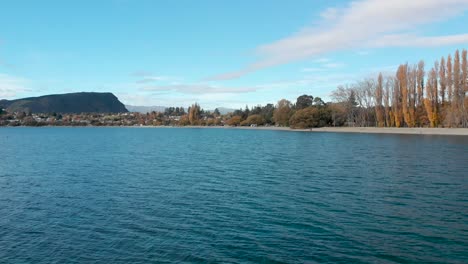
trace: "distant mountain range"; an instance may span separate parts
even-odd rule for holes
[[[161,106],[141,106],[125,105],[129,112],[135,112],[144,113],[148,113],[153,111],[158,112],[164,112],[167,107]],[[235,109],[220,107],[218,107],[219,112],[224,115],[225,114],[235,111]],[[215,110],[213,109],[211,110],[206,110],[211,112]],[[187,111],[187,108],[184,109]]]
[[[141,106],[125,105],[126,109],[130,112],[148,113],[153,112],[151,111],[160,112],[164,112],[166,108],[167,107],[161,106]]]
[[[219,107],[217,108],[219,112],[223,115],[229,113],[231,113],[235,111],[235,109],[222,107]],[[215,109],[211,110],[209,111],[215,111],[213,110]]]
[[[43,113],[114,113],[129,112],[113,93],[80,92],[79,93],[58,94],[12,100],[0,100],[0,107],[5,109],[9,112],[20,112]]]

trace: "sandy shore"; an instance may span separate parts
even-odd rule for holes
[[[266,127],[238,127],[218,126],[214,127],[198,126],[193,126],[189,128],[226,129],[234,129],[257,130],[270,130],[304,132],[322,132],[345,133],[365,133],[388,134],[404,134],[427,135],[445,135],[468,136],[468,128],[388,128],[366,127],[327,127],[308,129],[293,129],[286,127],[276,127],[272,126]]]
[[[468,136],[468,128],[386,128],[364,127],[324,127],[320,128],[312,129],[312,131],[319,132],[333,132],[356,133],[370,133],[393,134],[410,134],[433,135],[449,135]]]

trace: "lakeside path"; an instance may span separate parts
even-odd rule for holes
[[[286,127],[276,127],[272,126],[266,127],[240,127],[218,126],[209,127],[203,126],[189,126],[186,128],[196,128],[219,129],[233,129],[256,130],[274,130],[281,131],[304,132],[322,132],[345,133],[364,133],[387,134],[403,134],[426,135],[443,135],[464,136],[468,136],[468,128],[388,128],[366,127],[327,127],[308,129],[293,129]]]

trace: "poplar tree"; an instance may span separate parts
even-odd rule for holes
[[[446,77],[447,95],[447,101],[451,103],[453,98],[453,86],[452,88],[453,82],[453,77],[452,62],[452,58],[450,54],[447,57],[447,64],[446,71],[447,69]]]
[[[425,64],[423,60],[420,60],[418,64],[417,75],[417,91],[418,97],[417,102],[418,106],[421,106],[423,103],[423,99],[425,80],[424,81],[425,72],[424,70]]]
[[[394,125],[397,127],[401,127],[402,121],[402,115],[401,98],[400,87],[399,82],[397,77],[394,77],[393,97],[392,108],[393,115],[394,117]]]
[[[445,58],[443,57],[441,57],[440,62],[439,74],[440,90],[441,103],[444,104],[445,102],[446,87],[447,83],[446,72],[446,65]]]
[[[385,122],[382,104],[383,94],[383,77],[381,72],[378,77],[376,90],[375,91],[376,102],[375,107],[377,122],[378,127],[383,127],[385,124]]]
[[[460,123],[460,92],[461,88],[460,86],[461,82],[460,65],[460,59],[459,50],[456,50],[454,57],[453,72],[453,92],[452,107],[453,123],[454,126],[458,127]]]
[[[291,116],[292,104],[291,102],[285,99],[280,99],[282,100],[278,101],[277,106],[274,112],[273,117],[274,121],[280,126],[289,126],[289,120]]]
[[[467,54],[467,50],[463,49],[462,53],[461,78],[460,100],[460,106],[462,117],[461,115],[462,121],[462,127],[467,127],[468,125],[468,102],[466,99],[466,94],[468,91],[468,73]]]
[[[408,83],[408,77],[407,79],[408,68],[407,64],[405,65],[400,65],[397,72],[397,77],[401,93],[401,108],[402,114],[405,122],[409,127],[412,124],[411,119],[409,112],[409,104]]]
[[[411,123],[411,127],[417,126],[416,125],[416,106],[417,90],[416,85],[417,87],[417,68],[418,67],[414,66],[408,68],[408,77],[409,97],[409,112]]]
[[[190,124],[193,125],[197,125],[199,124],[200,114],[201,111],[200,106],[196,103],[192,105],[189,110],[189,116],[188,116]]]
[[[426,92],[426,97],[424,100],[424,104],[430,124],[431,127],[435,127],[437,123],[437,115],[434,102],[435,102],[435,98],[437,95],[437,90],[436,86],[437,80],[437,75],[436,71],[433,67],[432,69],[429,73]]]
[[[385,87],[384,98],[385,112],[385,116],[386,126],[389,127],[393,126],[392,123],[394,122],[390,121],[393,119],[391,115],[390,104],[390,100],[391,96],[390,92],[391,82],[392,79],[390,78],[386,78]]]

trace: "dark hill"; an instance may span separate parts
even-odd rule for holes
[[[114,94],[109,93],[81,92],[79,93],[60,94],[54,95],[49,95],[12,100],[0,100],[0,107],[6,108],[7,112],[20,112],[43,113],[113,113],[128,112],[124,105],[122,104]]]

